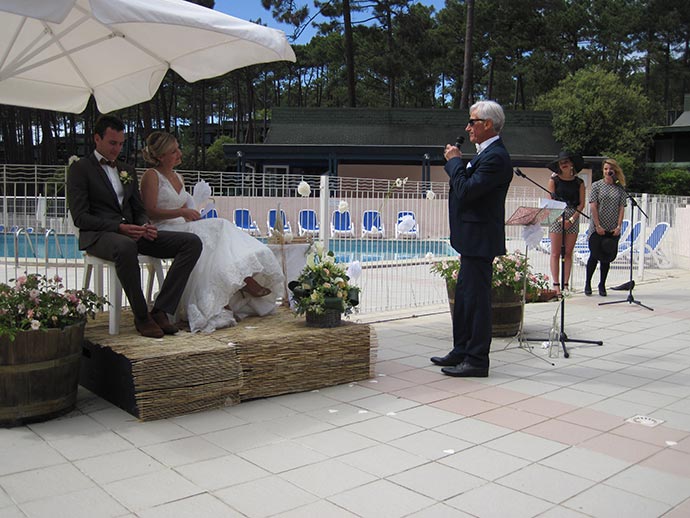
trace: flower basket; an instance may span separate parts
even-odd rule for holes
[[[522,319],[523,311],[523,307],[521,299],[521,293],[517,292],[510,288],[502,287],[496,288],[495,286],[492,290],[492,336],[500,337],[509,336],[513,336],[518,333]]]
[[[331,309],[327,309],[322,313],[318,313],[310,311],[306,311],[306,323],[307,327],[324,328],[331,328],[341,326],[341,313],[339,310]]]
[[[4,379],[0,389],[0,426],[9,427],[50,419],[66,413],[73,409],[76,402],[84,333],[85,321],[59,329],[18,331],[13,340],[7,336],[0,336],[0,376]]]
[[[350,284],[350,278],[342,264],[336,263],[333,252],[324,250],[322,243],[314,243],[311,250],[306,259],[306,265],[297,280],[291,281],[288,286],[292,293],[292,304],[297,314],[306,314],[308,327],[335,327],[340,325],[341,315],[350,313],[359,302],[359,288]]]

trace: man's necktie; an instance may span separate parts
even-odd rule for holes
[[[100,160],[100,164],[105,165],[109,165],[107,166],[113,167],[115,166],[115,162],[114,161],[110,161],[104,158],[101,158]]]

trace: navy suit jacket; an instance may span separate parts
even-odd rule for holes
[[[505,244],[505,201],[508,189],[513,176],[511,159],[500,137],[467,164],[460,158],[453,158],[446,163],[445,169],[450,178],[449,205],[449,217],[451,245],[459,254],[471,257],[493,258],[506,253]]]
[[[123,184],[124,194],[123,204],[120,206],[116,193],[106,173],[93,153],[76,162],[70,167],[67,180],[67,198],[71,215],[75,225],[79,230],[79,248],[83,250],[94,244],[105,232],[118,232],[120,223],[142,225],[149,222],[139,191],[136,169],[122,162],[116,161],[115,166],[118,171],[126,171],[132,180]]]

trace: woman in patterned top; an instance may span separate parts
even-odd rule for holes
[[[591,281],[599,261],[600,264],[600,281],[598,286],[599,296],[607,296],[605,284],[611,262],[614,260],[617,252],[626,201],[625,182],[625,177],[619,164],[614,159],[606,159],[603,163],[603,179],[593,183],[589,198],[591,213],[590,225],[588,230],[590,255],[586,267],[586,280],[584,292],[588,296],[592,294]]]
[[[563,290],[569,290],[569,281],[572,264],[573,252],[576,242],[579,229],[579,216],[585,204],[585,190],[584,181],[577,175],[584,166],[584,162],[581,156],[577,154],[561,151],[557,159],[547,165],[554,173],[549,181],[548,188],[553,199],[565,202],[566,206],[564,215],[552,224],[549,230],[551,249],[550,266],[554,288],[557,293],[561,291],[559,271],[560,267],[560,256],[563,237],[563,223],[565,227],[565,246]]]

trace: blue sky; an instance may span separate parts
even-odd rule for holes
[[[230,15],[247,20],[256,20],[261,18],[263,24],[276,29],[284,30],[290,36],[294,30],[292,26],[284,25],[277,23],[271,16],[270,11],[264,9],[261,5],[261,0],[215,0],[215,9]],[[420,3],[434,6],[438,12],[445,4],[445,0],[425,0]],[[314,33],[313,29],[307,28],[297,42],[301,44],[307,43]],[[310,0],[302,0],[299,4],[306,4],[310,6],[310,10],[313,10],[313,2]],[[358,18],[356,14],[355,20]]]

